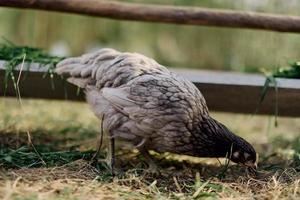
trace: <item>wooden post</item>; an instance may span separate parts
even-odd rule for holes
[[[226,10],[208,9],[196,7],[171,6],[128,3],[124,3],[115,1],[91,0],[0,0],[0,6],[20,8],[36,9],[50,11],[55,11],[72,13],[103,17],[114,19],[125,20],[172,23],[192,25],[213,26],[237,28],[259,29],[272,31],[300,33],[300,17],[296,16],[291,16],[267,14],[239,11]]]

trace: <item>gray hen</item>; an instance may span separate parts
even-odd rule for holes
[[[169,152],[200,157],[229,157],[232,161],[252,168],[256,168],[256,153],[253,147],[243,139],[235,135],[222,124],[210,117],[205,100],[200,91],[189,81],[171,72],[165,67],[153,60],[137,53],[123,53],[110,49],[101,49],[100,51],[83,55],[79,57],[65,59],[57,65],[56,72],[61,75],[69,76],[68,81],[80,87],[85,89],[87,101],[91,106],[94,113],[100,120],[104,115],[103,128],[111,138],[112,158],[114,153],[114,137],[131,142],[144,155],[151,169],[155,166],[149,155],[148,150],[153,150],[159,152]]]

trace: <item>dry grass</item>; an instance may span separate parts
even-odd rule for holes
[[[300,172],[299,161],[292,158],[300,142],[293,144],[294,138],[299,138],[300,119],[279,119],[279,128],[274,128],[267,117],[236,115],[221,114],[213,113],[216,118],[229,125],[231,129],[242,135],[254,144],[260,155],[260,173],[256,176],[249,174],[243,169],[233,164],[223,174],[223,167],[214,159],[202,159],[168,154],[160,155],[154,155],[161,168],[161,175],[148,174],[143,170],[146,166],[142,158],[136,152],[120,150],[118,152],[118,177],[112,178],[109,174],[109,170],[102,165],[91,165],[88,159],[69,160],[62,164],[57,164],[35,168],[25,168],[9,167],[5,165],[0,166],[0,199],[16,199],[20,200],[41,199],[147,199],[257,199],[300,199]],[[22,146],[28,146],[26,131],[30,131],[35,146],[41,152],[54,152],[74,149],[82,151],[96,148],[95,140],[98,130],[98,122],[85,104],[79,103],[23,100],[23,109],[21,110],[17,101],[10,99],[0,99],[0,108],[1,112],[0,121],[0,149],[17,149]]]

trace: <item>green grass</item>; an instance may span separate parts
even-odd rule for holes
[[[0,99],[0,108],[2,112],[0,119],[0,198],[15,199],[99,199],[104,198],[119,199],[256,199],[296,199],[300,197],[299,144],[299,119],[278,118],[281,122],[279,127],[270,129],[271,134],[266,133],[269,119],[262,116],[251,117],[243,115],[236,115],[212,113],[214,117],[226,124],[235,132],[243,136],[253,144],[260,155],[259,169],[262,173],[257,177],[250,175],[241,167],[230,164],[225,172],[220,164],[214,159],[204,159],[168,154],[154,154],[155,160],[159,164],[161,173],[159,176],[145,173],[144,169],[147,167],[142,157],[135,152],[118,148],[117,155],[117,174],[116,178],[111,177],[109,168],[100,162],[96,165],[91,165],[90,159],[96,147],[99,130],[99,122],[93,115],[86,104],[69,102],[30,100],[23,100],[22,110],[16,99]],[[26,137],[29,130],[35,150]],[[106,154],[105,141],[101,158]],[[222,177],[218,176],[222,172]]]
[[[13,83],[15,89],[18,93],[18,85],[17,87],[18,81],[16,77],[15,78],[15,73],[14,69],[20,64],[25,63],[25,69],[29,70],[31,63],[38,63],[40,67],[46,67],[47,71],[45,75],[49,74],[52,79],[54,70],[57,63],[63,59],[63,57],[52,56],[44,52],[42,49],[25,46],[19,46],[12,43],[8,41],[5,42],[0,44],[0,60],[6,60],[5,66],[6,72],[5,70],[4,85],[4,90],[8,89],[7,88],[9,79],[11,79]]]
[[[289,66],[285,67],[281,67],[277,69],[276,70],[272,75],[273,77],[284,78],[300,78],[300,61],[296,61],[298,62],[291,62],[290,61]]]
[[[49,70],[53,70],[56,64],[63,59],[63,57],[53,56],[50,55],[44,52],[42,49],[33,47],[23,46],[16,45],[8,41],[4,42],[6,43],[1,43],[0,46],[0,59],[8,61],[6,67],[11,67],[13,68],[18,65],[22,63],[22,62],[31,63],[36,62],[34,63],[39,63],[41,67],[47,66],[48,71]]]
[[[294,160],[293,163],[295,168],[299,173],[300,171],[300,137],[297,138],[296,137],[292,143],[293,144],[292,149],[294,150],[293,159]]]
[[[258,102],[259,102],[256,110],[255,112],[256,114],[259,109],[259,108],[264,100],[269,89],[270,88],[274,88],[275,92],[275,103],[274,110],[275,122],[275,126],[279,125],[278,124],[277,122],[278,112],[278,97],[277,99],[278,91],[276,78],[288,78],[299,79],[300,77],[300,61],[294,61],[296,62],[291,62],[290,61],[289,66],[276,68],[276,70],[272,72],[264,72],[266,76],[266,79],[263,88],[262,88],[260,97]]]
[[[5,147],[0,148],[0,166],[7,168],[21,168],[42,167],[40,166],[49,167],[58,166],[70,163],[74,161],[79,159],[90,160],[95,152],[96,151],[73,151],[75,150],[68,151],[46,152],[36,151],[29,149],[26,145],[16,149],[5,148]]]

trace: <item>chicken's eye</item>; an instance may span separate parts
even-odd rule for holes
[[[246,161],[247,160],[250,158],[250,154],[248,153],[244,153],[244,157]]]
[[[233,158],[238,159],[240,157],[240,153],[241,152],[237,151],[232,154],[233,156]]]

